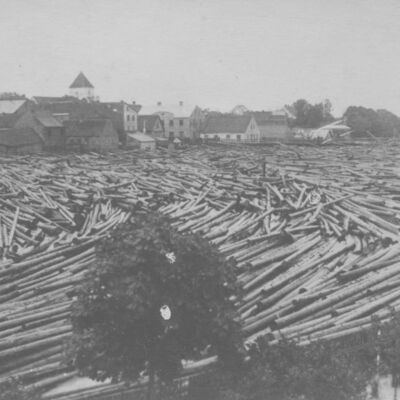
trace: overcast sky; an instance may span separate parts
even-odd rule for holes
[[[335,115],[340,115],[348,105],[362,105],[375,108],[386,108],[400,115],[400,0],[394,0],[122,0],[0,0],[0,92],[15,91],[29,95],[64,95],[75,76],[82,70],[92,83],[101,100],[126,100],[148,105],[158,101],[169,102],[184,101],[206,107],[227,110],[239,103],[253,109],[276,109],[301,97],[315,103],[327,97],[332,101]]]

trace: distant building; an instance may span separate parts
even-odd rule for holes
[[[138,131],[138,114],[141,108],[141,106],[135,103],[130,104],[123,101],[118,102],[109,102],[99,103],[106,109],[107,113],[107,117],[111,119],[116,130],[117,130],[121,143],[124,143],[126,138],[126,134],[130,132],[132,133]]]
[[[140,133],[129,133],[128,136],[127,141],[127,145],[130,147],[136,147],[141,150],[143,150],[154,151],[156,147],[156,143],[155,139],[148,135],[138,132]]]
[[[22,153],[53,149],[62,149],[64,142],[64,128],[62,124],[54,118],[50,112],[45,110],[37,111],[35,109],[34,103],[27,100],[0,100],[0,107],[1,112],[0,117],[0,129],[3,136],[2,147],[2,152],[13,152]],[[10,139],[11,135],[15,135],[15,141]],[[32,135],[31,139],[27,136]],[[37,137],[41,138],[38,141]]]
[[[139,115],[138,120],[138,131],[149,135],[156,138],[160,138],[165,137],[164,126],[163,128],[163,123],[159,115]]]
[[[83,152],[90,151],[104,152],[107,151],[116,150],[119,145],[118,135],[110,120],[94,119],[96,120],[72,121],[65,123],[66,127],[66,150]]]
[[[106,149],[117,148],[120,140],[120,131],[124,133],[122,120],[119,114],[113,111],[110,107],[105,104],[97,102],[89,102],[86,100],[80,100],[72,96],[56,97],[45,97],[37,96],[33,98],[35,103],[35,110],[43,112],[47,112],[65,127],[66,134],[65,147],[67,150],[76,149],[80,151],[103,151]],[[95,126],[95,120],[103,121],[100,124],[102,130],[99,137],[88,134],[89,127]],[[104,121],[109,121],[113,128],[109,130],[108,125],[104,127]],[[79,129],[83,129],[81,141],[78,139],[79,133]],[[118,137],[116,146],[114,145],[115,139],[114,135],[116,132]],[[107,132],[111,135],[107,140],[104,136]],[[90,121],[89,125],[82,124],[86,121]],[[92,138],[88,140],[89,135]]]
[[[62,123],[52,116],[51,112],[44,110],[39,110],[35,111],[31,110],[26,112],[15,122],[14,127],[19,129],[24,128],[30,128],[43,140],[43,148],[46,150],[63,150],[65,146],[65,129]]]
[[[205,117],[201,109],[197,106],[186,105],[181,101],[177,104],[164,105],[160,101],[154,106],[143,106],[141,110],[141,115],[159,115],[163,123],[164,127],[165,135],[170,138],[175,138],[173,137],[192,139],[199,136],[201,127]]]
[[[236,143],[245,142],[260,142],[260,131],[255,119],[252,115],[244,115],[222,114],[220,115],[212,115],[207,118],[204,124],[204,128],[200,136],[203,139],[207,140],[209,139],[224,142]]]
[[[0,154],[27,154],[38,153],[42,151],[44,147],[44,142],[40,136],[31,128],[2,128],[0,131]]]
[[[70,96],[76,97],[77,98],[81,100],[83,99],[90,100],[95,100],[94,91],[94,87],[83,73],[81,71],[69,87],[70,91]]]
[[[287,122],[287,118],[285,113],[269,111],[257,111],[250,114],[254,116],[260,131],[260,137],[261,141],[287,141],[291,136],[291,132]]]

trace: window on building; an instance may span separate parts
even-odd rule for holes
[[[135,115],[130,116],[132,117],[132,122],[135,122]]]
[[[237,138],[237,141],[241,141],[241,135],[238,134],[236,138]]]
[[[184,136],[184,132],[180,131],[179,134],[180,138],[183,138]]]
[[[230,135],[228,133],[226,136],[226,139],[230,139]]]
[[[179,126],[184,126],[184,122],[183,119],[180,119],[179,122]]]
[[[172,138],[174,137],[174,132],[172,131],[170,132],[169,133],[169,137]]]
[[[130,121],[130,116],[129,113],[126,117],[127,121]]]
[[[169,122],[169,126],[172,127],[173,127],[173,120],[170,120]]]

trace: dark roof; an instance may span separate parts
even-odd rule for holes
[[[19,128],[17,129],[14,128],[10,129],[0,129],[0,145],[11,147],[15,147],[29,145],[39,144],[43,144],[43,141],[37,133],[33,129],[29,128]]]
[[[142,106],[138,104],[130,104],[130,108],[131,107],[137,112],[139,112],[141,110]]]
[[[161,118],[157,115],[139,115],[138,118],[138,130],[142,132],[143,132],[144,128],[144,124],[145,126],[147,131],[151,132],[153,130],[157,120],[159,120],[161,124]]]
[[[249,115],[237,115],[227,114],[225,115],[213,115],[208,117],[205,122],[204,129],[204,133],[244,133],[248,127],[252,117]]]
[[[99,104],[101,104],[109,110],[115,112],[123,114],[123,102],[103,102]]]
[[[73,123],[68,123],[65,125],[69,126],[73,125],[75,129],[67,129],[66,133],[69,137],[73,136],[86,137],[95,137],[102,133],[108,124],[112,124],[109,120],[105,119],[96,119],[92,120],[86,120],[81,122]]]
[[[138,104],[132,103],[132,104],[122,101],[120,102],[104,102],[100,103],[102,104],[109,109],[110,109],[115,112],[122,113],[123,113],[123,105],[125,104],[129,107],[137,112],[139,112],[142,106]]]
[[[255,119],[258,124],[269,120],[272,116],[272,112],[270,111],[258,111],[254,112],[251,112]]]
[[[253,115],[256,121],[259,126],[266,125],[271,125],[282,124],[286,125],[287,123],[285,115],[274,115],[274,113],[270,111],[257,111],[255,112],[251,112],[251,115]]]
[[[16,122],[18,118],[19,117],[15,114],[0,114],[0,128],[12,128]]]
[[[94,88],[94,87],[82,72],[80,72],[73,82],[69,87],[70,88]]]
[[[68,102],[79,101],[76,97],[70,96],[57,97],[43,96],[34,96],[33,99],[37,104],[50,103],[63,103]]]
[[[60,122],[51,115],[51,113],[47,112],[49,113],[39,113],[35,114],[35,117],[36,119],[42,126],[50,128],[55,127],[63,127],[62,123]]]
[[[110,118],[112,113],[104,104],[95,102],[88,102],[84,100],[75,100],[70,101],[49,103],[42,103],[37,106],[41,110],[47,110],[54,114],[68,114],[71,120],[85,120],[101,118],[102,119],[106,118]]]

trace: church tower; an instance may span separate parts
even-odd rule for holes
[[[73,82],[69,87],[70,91],[70,95],[76,97],[81,100],[84,99],[90,100],[94,100],[94,87],[82,72],[80,72]]]

